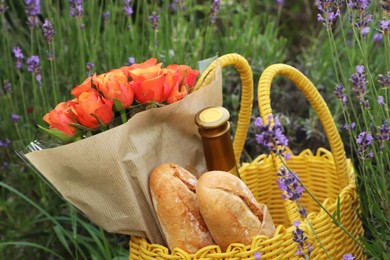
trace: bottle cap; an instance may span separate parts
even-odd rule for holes
[[[213,107],[209,107],[202,110],[197,113],[195,117],[195,121],[197,125],[201,128],[213,128],[221,126],[226,123],[229,119],[230,115],[228,111],[228,110],[223,107],[217,106]]]

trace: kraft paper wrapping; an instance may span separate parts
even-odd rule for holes
[[[200,172],[205,172],[205,164],[201,140],[194,122],[194,115],[204,107],[222,105],[222,78],[220,68],[215,75],[215,80],[210,84],[188,95],[184,99],[167,106],[152,109],[135,114],[128,122],[109,130],[77,142],[53,148],[27,153],[26,157],[35,167],[55,188],[63,197],[81,211],[93,222],[109,232],[146,237],[153,243],[165,244],[164,239],[155,214],[149,192],[148,181],[149,174],[157,165],[168,162],[173,162],[184,167],[193,167]]]

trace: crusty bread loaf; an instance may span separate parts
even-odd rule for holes
[[[229,173],[221,171],[211,171],[205,173],[199,178],[196,190],[197,197],[201,213],[214,240],[221,248],[222,250],[226,250],[230,243],[237,243],[250,244],[253,237],[260,234],[262,229],[263,211],[248,188],[241,179]]]
[[[203,247],[214,244],[213,240],[200,213],[195,192],[197,183],[197,179],[189,172],[173,163],[166,163],[155,168],[150,175],[149,182],[151,195],[154,207],[167,242],[170,249],[178,247],[190,253],[194,253]]]

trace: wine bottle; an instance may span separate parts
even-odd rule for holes
[[[198,127],[198,131],[201,137],[207,168],[209,171],[214,170],[219,170],[229,172],[239,177],[239,174],[232,144],[232,141],[230,133],[230,125],[229,121],[230,114],[226,108],[218,106],[206,108],[198,112],[195,117],[195,122]]]

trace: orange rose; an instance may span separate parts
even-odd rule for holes
[[[129,83],[133,89],[136,98],[139,103],[146,103],[152,101],[158,102],[162,102],[166,100],[172,90],[175,83],[172,77],[172,71],[165,69],[161,69],[161,63],[148,68],[139,68],[129,71],[130,76],[133,80]]]
[[[92,90],[92,77],[87,77],[89,78],[85,79],[83,83],[75,87],[70,93],[76,97],[78,97],[81,93],[89,91],[91,88]]]
[[[105,124],[110,123],[113,118],[113,114],[112,107],[114,102],[113,101],[100,96],[98,92],[93,89],[89,89],[91,90],[81,93],[75,100],[69,101],[72,114],[79,123],[84,126],[91,129],[97,129],[100,125],[100,121]]]
[[[125,75],[129,77],[130,76],[129,71],[139,68],[144,69],[150,67],[151,67],[157,64],[157,59],[155,58],[151,58],[146,61],[142,63],[138,64],[133,64],[129,66],[124,66],[120,69],[125,73]]]
[[[172,90],[168,97],[167,102],[170,104],[184,98],[193,87],[195,83],[196,79],[200,72],[196,70],[190,69],[192,68],[186,65],[178,65],[174,64],[168,66],[167,69],[171,71],[175,71],[173,73],[172,80],[174,81]]]
[[[73,119],[69,112],[69,107],[67,103],[65,102],[61,102],[51,111],[44,116],[43,119],[46,122],[50,125],[49,128],[52,129],[57,129],[62,132],[69,136],[75,136],[76,132],[76,128],[74,127],[69,124],[76,123]]]
[[[105,98],[112,99],[112,100],[117,99],[121,104],[123,108],[127,108],[131,106],[133,102],[134,98],[134,91],[130,86],[126,74],[120,69],[116,69],[106,73],[97,76],[95,75],[93,76],[92,81],[99,91],[103,94]]]

